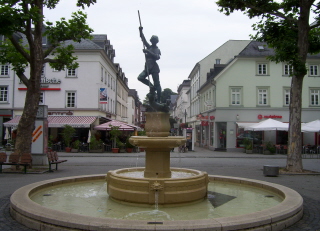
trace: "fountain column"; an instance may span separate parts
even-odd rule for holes
[[[145,166],[144,177],[153,178],[171,178],[170,161],[170,150],[172,149],[166,148],[159,149],[151,148],[146,148]]]
[[[169,113],[161,112],[146,112],[146,122],[145,127],[146,133],[148,137],[159,137],[159,141],[162,143],[158,147],[146,147],[146,152],[145,167],[144,176],[151,178],[166,177],[171,178],[170,163],[170,152],[172,148],[166,147],[164,141],[162,142],[160,137],[169,137],[170,132]]]

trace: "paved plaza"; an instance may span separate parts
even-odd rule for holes
[[[295,190],[300,193],[304,200],[304,216],[299,222],[284,230],[300,231],[305,230],[320,231],[320,174],[307,174],[287,175],[281,174],[277,177],[267,177],[263,175],[263,165],[273,165],[283,167],[286,165],[286,155],[280,155],[247,154],[238,152],[216,152],[201,148],[196,147],[194,151],[183,153],[178,153],[177,148],[171,154],[171,166],[175,167],[190,168],[205,171],[210,175],[219,175],[240,177],[266,181],[286,186]],[[135,153],[68,153],[58,152],[60,159],[67,159],[68,161],[59,165],[58,170],[53,172],[20,174],[16,173],[6,173],[0,174],[0,230],[3,231],[15,230],[22,231],[30,229],[18,223],[12,219],[9,213],[9,199],[11,194],[17,189],[25,185],[44,180],[63,177],[71,176],[95,174],[102,174],[115,169],[131,167],[143,167],[145,159],[145,152]],[[303,163],[304,169],[313,171],[320,172],[320,158],[316,154],[303,159]]]

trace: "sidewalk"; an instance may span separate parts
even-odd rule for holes
[[[285,230],[301,231],[302,230],[320,230],[320,175],[313,174],[303,175],[280,175],[277,177],[265,177],[262,170],[264,165],[276,165],[282,167],[286,166],[286,155],[276,155],[246,154],[242,152],[216,152],[206,149],[196,147],[194,151],[190,151],[186,153],[178,153],[176,148],[175,152],[171,152],[171,166],[175,167],[190,168],[205,171],[210,175],[216,175],[235,176],[266,181],[283,185],[293,189],[300,193],[304,199],[304,215],[303,219],[293,226]],[[18,174],[6,173],[0,174],[0,230],[31,230],[22,226],[11,218],[9,214],[9,199],[11,194],[17,189],[25,185],[35,182],[50,179],[71,176],[93,174],[103,174],[115,169],[131,167],[143,167],[145,159],[145,152],[135,153],[72,153],[58,152],[60,159],[67,159],[68,161],[59,165],[58,170],[51,173],[35,174]],[[303,163],[304,169],[320,172],[320,159],[303,159]]]

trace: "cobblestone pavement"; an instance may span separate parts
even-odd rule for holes
[[[188,167],[208,172],[208,174],[235,176],[267,181],[283,185],[293,189],[300,193],[304,200],[304,215],[302,219],[292,226],[284,230],[287,231],[320,231],[320,175],[307,175],[303,176],[299,175],[288,176],[282,175],[278,177],[265,177],[262,173],[263,164],[272,164],[284,166],[286,162],[285,156],[277,155],[272,156],[256,155],[248,155],[240,153],[221,153],[204,150],[198,148],[196,152],[192,152],[180,154],[175,152],[171,154],[171,167]],[[75,154],[59,153],[62,159],[68,159],[68,162],[60,165],[58,170],[53,173],[35,174],[0,174],[0,231],[27,231],[31,230],[12,219],[9,212],[10,202],[9,203],[10,196],[15,190],[25,185],[35,182],[43,180],[68,176],[92,174],[100,174],[113,169],[128,167],[144,166],[144,154],[120,154],[116,156],[111,154]],[[304,160],[304,167],[307,169],[320,172],[320,159],[313,159],[309,160]],[[107,157],[103,159],[100,157]]]

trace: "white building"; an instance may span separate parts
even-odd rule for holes
[[[184,80],[182,84],[180,84],[177,90],[178,94],[175,105],[175,110],[174,114],[179,125],[178,134],[178,135],[182,135],[182,127],[186,127],[186,125],[188,122],[187,118],[190,113],[190,102],[187,93],[189,91],[190,87],[190,80]]]
[[[197,91],[200,102],[199,113],[198,117],[199,121],[193,124],[198,132],[197,137],[198,143],[196,144],[215,150],[222,150],[231,151],[242,150],[244,137],[253,138],[257,145],[263,142],[269,141],[275,144],[287,145],[287,132],[283,131],[258,132],[252,133],[244,131],[244,128],[250,124],[257,123],[267,118],[273,118],[279,121],[289,123],[289,110],[291,79],[290,74],[291,67],[285,63],[275,63],[268,60],[267,56],[274,54],[274,51],[266,46],[266,44],[254,41],[251,41],[236,54],[232,60],[228,60],[219,64],[215,64],[212,70],[206,70],[209,74],[206,82]],[[319,118],[320,113],[320,74],[319,70],[320,60],[320,54],[307,56],[308,73],[304,79],[302,101],[302,122],[309,122]],[[305,133],[303,136],[303,143],[315,144],[317,139],[319,144],[319,136],[315,133]],[[234,46],[237,40],[230,43]],[[228,45],[228,41],[221,48]],[[242,47],[246,43],[241,43]]]
[[[203,111],[205,109],[213,109],[215,101],[214,98],[215,92],[214,88],[210,88],[209,92],[204,95],[202,95],[202,99],[201,101],[199,90],[207,81],[207,76],[211,69],[213,69],[215,65],[227,64],[231,62],[234,58],[237,55],[249,44],[250,40],[229,40],[206,57],[198,62],[190,73],[188,78],[191,80],[189,96],[190,96],[190,119],[189,121],[192,127],[196,129],[196,144],[203,146],[208,146],[208,144],[201,142],[203,141],[208,142],[208,139],[200,139],[206,134],[200,129],[202,121],[199,116],[201,112],[200,109]],[[203,97],[206,97],[205,100]]]
[[[100,35],[94,35],[92,40],[83,40],[79,43],[70,41],[66,41],[66,45],[71,44],[74,46],[74,56],[76,56],[79,67],[76,69],[68,69],[61,71],[57,71],[52,69],[47,62],[43,68],[43,75],[42,79],[40,104],[48,105],[49,123],[49,134],[55,138],[59,138],[60,129],[66,124],[70,124],[70,120],[77,120],[75,124],[71,123],[71,125],[77,128],[77,135],[81,140],[85,140],[88,135],[88,129],[105,122],[109,119],[114,119],[126,121],[127,117],[127,102],[129,89],[127,85],[127,80],[119,65],[114,63],[115,52],[106,35],[102,34]],[[1,73],[6,76],[0,76],[0,83],[1,91],[6,92],[2,94],[1,112],[7,116],[2,118],[3,122],[8,121],[9,115],[13,120],[5,126],[16,127],[24,107],[25,96],[27,88],[19,79],[9,67],[9,72],[6,72],[6,67],[1,65]],[[49,121],[54,117],[58,117],[59,121],[54,124]],[[25,73],[28,78],[29,69],[27,68]]]

